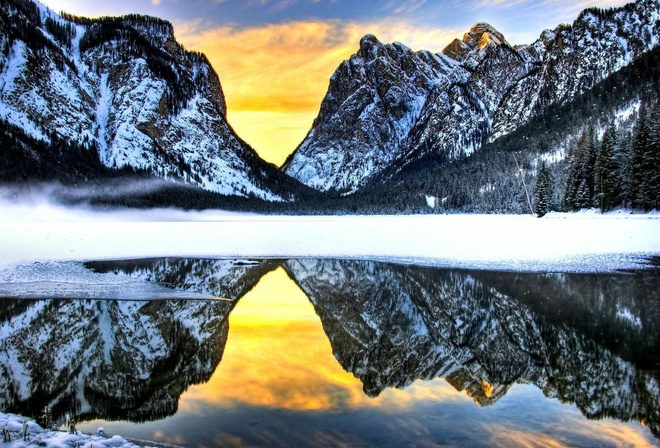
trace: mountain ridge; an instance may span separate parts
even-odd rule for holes
[[[494,26],[478,22],[459,39],[452,41],[439,53],[412,50],[400,43],[384,44],[371,34],[364,35],[354,56],[339,65],[307,137],[279,169],[263,160],[237,135],[226,120],[227,110],[220,80],[203,54],[185,50],[174,38],[172,24],[159,18],[134,15],[91,19],[64,14],[58,15],[31,0],[9,0],[0,11],[0,138],[12,163],[0,165],[0,180],[6,181],[84,181],[134,175],[160,177],[209,190],[197,193],[182,190],[177,183],[154,196],[149,192],[125,199],[109,199],[109,205],[207,207],[212,206],[247,207],[207,196],[208,191],[251,201],[298,202],[290,207],[253,205],[254,209],[290,211],[334,207],[333,193],[349,194],[367,190],[374,185],[396,184],[397,173],[431,158],[435,168],[467,157],[519,129],[558,105],[566,104],[656,48],[660,38],[660,9],[657,0],[638,0],[620,8],[584,10],[573,23],[543,31],[533,44],[512,46]],[[541,161],[524,158],[523,162],[534,166]],[[425,187],[433,197],[445,198]],[[316,205],[323,193],[332,193]]]
[[[216,193],[278,201],[293,199],[297,186],[272,165],[267,163],[233,131],[226,118],[226,103],[219,78],[204,54],[188,51],[176,41],[172,24],[159,18],[135,15],[89,19],[66,14],[62,16],[31,0],[8,0],[0,10],[0,119],[23,130],[30,137],[50,144],[57,139],[97,154],[101,165],[113,169],[129,168],[169,179],[182,180]],[[42,165],[51,164],[26,147],[24,157]],[[29,172],[15,174],[18,178],[32,176]]]
[[[318,116],[307,136],[282,168],[286,173],[319,190],[352,193],[363,187],[369,180],[394,162],[408,163],[432,153],[450,160],[471,154],[483,145],[511,132],[552,105],[569,101],[656,46],[660,38],[660,9],[657,0],[639,0],[623,7],[604,10],[594,8],[583,11],[573,23],[542,32],[538,40],[529,45],[510,46],[502,34],[488,24],[477,24],[460,40],[453,41],[439,55],[422,51],[414,53],[400,44],[383,44],[379,53],[365,53],[361,47],[348,61],[344,61],[333,75]],[[422,58],[426,61],[442,61],[442,70],[437,63],[428,62],[423,69],[432,74],[426,82],[409,78],[405,64],[415,64]],[[401,113],[407,118],[402,127]]]

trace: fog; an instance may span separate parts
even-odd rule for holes
[[[278,216],[228,212],[219,210],[187,211],[172,209],[154,209],[144,210],[91,207],[88,201],[102,194],[119,194],[163,186],[162,182],[133,182],[88,189],[68,187],[56,184],[0,188],[0,266],[47,261],[76,261],[129,258],[178,257],[342,258],[365,259],[449,267],[535,271],[595,272],[635,268],[647,264],[650,256],[660,256],[660,214],[648,215],[577,213],[564,214],[552,213],[540,219],[527,215],[408,215],[386,216]]]
[[[46,183],[23,185],[6,185],[0,187],[0,222],[72,222],[107,221],[171,222],[216,220],[226,216],[237,215],[237,213],[219,210],[189,211],[172,208],[138,209],[91,206],[93,200],[101,198],[119,198],[136,192],[151,193],[165,187],[172,186],[172,182],[156,179],[146,180],[117,181],[97,186],[69,186],[56,183]]]

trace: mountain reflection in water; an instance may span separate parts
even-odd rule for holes
[[[117,272],[182,290],[231,299],[198,301],[0,300],[0,377],[0,410],[35,415],[48,403],[59,420],[69,411],[87,420],[123,420],[142,422],[222,412],[271,418],[268,437],[256,438],[254,425],[240,429],[224,427],[212,440],[230,443],[233,429],[245,445],[269,445],[279,436],[283,445],[299,445],[312,435],[304,430],[294,434],[284,412],[319,417],[367,428],[379,421],[377,415],[398,412],[407,429],[393,428],[403,438],[472,446],[475,436],[484,444],[524,444],[525,438],[559,440],[569,444],[614,443],[635,440],[654,445],[660,436],[660,276],[655,270],[626,274],[532,274],[436,269],[363,261],[333,260],[265,260],[261,261],[162,259],[87,263],[87,267],[97,272]],[[540,404],[516,398],[515,385],[527,385],[567,405],[574,404],[585,417],[603,422],[569,419],[570,407],[551,408],[575,432],[568,437],[556,428],[541,430],[532,423]],[[465,428],[446,428],[447,422],[426,422],[424,431],[413,424],[431,403],[464,403],[466,394],[484,410],[488,425],[461,407],[451,411],[467,423]],[[307,428],[315,428],[314,439],[328,444],[365,441],[346,429],[332,436],[324,424],[307,422]],[[142,425],[163,441],[201,444],[174,423],[170,435],[155,423]],[[507,421],[517,412],[531,421],[524,425]],[[510,394],[517,406],[494,406]],[[626,422],[641,422],[649,431]],[[447,411],[433,409],[450,421]]]

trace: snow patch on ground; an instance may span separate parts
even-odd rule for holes
[[[139,444],[133,443],[119,436],[109,436],[105,435],[101,427],[96,435],[84,434],[79,431],[75,434],[71,434],[61,431],[45,430],[34,421],[18,415],[11,414],[0,413],[0,428],[5,428],[9,429],[11,436],[11,441],[2,444],[3,447],[14,448],[24,447],[34,445],[49,448],[76,447],[85,448],[100,448],[104,447],[123,448],[134,448],[151,446],[161,448],[165,445],[158,443],[139,441]],[[23,441],[23,422],[27,422],[28,430],[27,440]]]
[[[0,267],[5,265],[4,272],[16,272],[17,266],[43,262],[158,257],[253,258],[342,258],[378,260],[446,267],[544,271],[599,272],[640,267],[649,256],[660,256],[660,214],[630,214],[624,211],[602,215],[593,210],[570,214],[552,213],[541,219],[526,215],[422,215],[400,216],[276,216],[229,213],[217,211],[187,212],[172,210],[125,211],[91,213],[83,209],[69,210],[44,204],[32,207],[9,203],[0,206]]]

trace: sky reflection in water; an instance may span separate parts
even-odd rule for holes
[[[241,298],[229,317],[229,333],[222,360],[208,383],[190,387],[181,397],[177,414],[164,420],[139,424],[94,421],[81,426],[92,432],[101,424],[108,432],[191,446],[468,446],[659,446],[658,441],[643,425],[607,419],[596,421],[586,419],[574,404],[562,404],[556,399],[548,399],[536,386],[517,384],[491,406],[480,407],[465,391],[459,392],[445,380],[417,381],[402,390],[387,388],[374,399],[364,393],[361,381],[343,369],[335,358],[321,321],[309,299],[282,268],[278,267],[263,277],[254,289]],[[488,395],[489,384],[483,382],[484,393]]]

